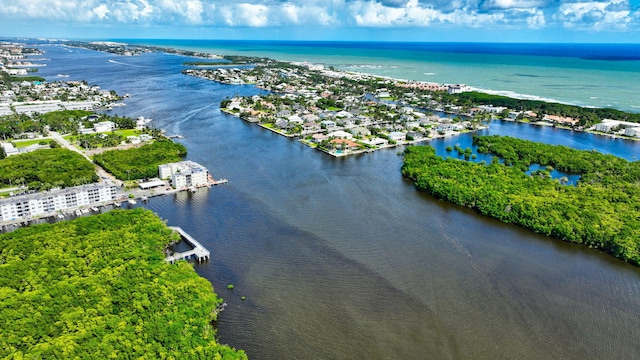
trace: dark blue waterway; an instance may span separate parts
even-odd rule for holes
[[[118,113],[153,118],[156,126],[186,136],[182,141],[189,149],[188,158],[206,165],[216,177],[227,177],[231,183],[195,192],[151,199],[146,206],[173,224],[184,228],[213,252],[211,261],[195,266],[198,273],[210,280],[229,305],[217,323],[221,341],[246,350],[252,359],[464,359],[493,358],[632,359],[640,355],[640,270],[596,251],[546,238],[480,216],[417,192],[399,173],[402,160],[395,149],[337,160],[218,111],[218,104],[225,96],[257,94],[252,86],[232,87],[181,75],[183,57],[158,54],[127,58],[81,50],[70,54],[61,48],[51,48],[46,56],[53,60],[39,73],[54,81],[58,72],[132,96]],[[636,143],[553,129],[506,123],[493,123],[489,131],[611,152],[631,158],[639,151]],[[467,136],[432,143],[438,147],[469,141]],[[225,289],[230,282],[236,285],[233,291]]]

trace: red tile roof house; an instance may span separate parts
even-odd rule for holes
[[[339,149],[346,151],[359,149],[361,145],[353,141],[346,139],[334,139],[330,141],[334,148]]]

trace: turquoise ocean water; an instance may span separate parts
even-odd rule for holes
[[[638,95],[640,80],[640,45],[626,44],[527,44],[469,43],[405,43],[315,42],[239,41],[165,40],[120,40],[125,42],[226,54],[265,56],[281,60],[319,63],[345,70],[363,72],[396,78],[443,83],[462,83],[484,91],[510,96],[548,100],[584,106],[609,107],[632,112],[640,112],[640,102]]]

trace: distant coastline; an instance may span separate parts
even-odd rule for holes
[[[541,99],[579,106],[613,108],[631,112],[640,112],[640,105],[637,101],[636,85],[640,79],[640,44],[565,44],[499,43],[450,43],[307,41],[181,40],[122,40],[147,46],[172,47],[221,54],[235,54],[249,56],[264,56],[287,61],[306,61],[323,64],[343,70],[355,70],[351,66],[373,65],[359,70],[374,75],[421,81],[430,81],[442,83],[464,83],[483,92],[497,93],[511,97]]]

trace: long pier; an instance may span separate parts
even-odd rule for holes
[[[180,227],[170,226],[170,228],[178,232],[184,240],[194,247],[192,250],[187,251],[173,254],[169,256],[165,259],[167,262],[174,263],[175,261],[183,259],[186,260],[194,256],[198,261],[198,262],[210,259],[210,251],[205,248],[197,241],[193,238]]]

